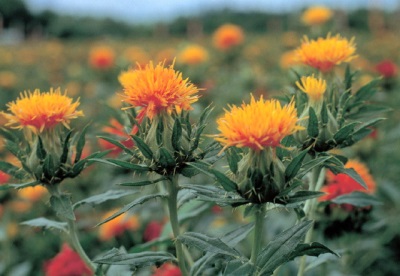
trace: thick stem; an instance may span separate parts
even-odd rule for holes
[[[265,207],[264,205],[260,205],[259,207],[258,205],[258,209],[255,214],[255,224],[253,240],[253,244],[250,261],[254,264],[256,264],[257,258],[259,254],[262,245],[262,241],[264,224],[265,211]]]
[[[68,220],[69,232],[69,237],[73,247],[80,256],[87,266],[93,270],[91,271],[95,271],[96,269],[95,265],[92,262],[82,247],[77,235],[77,233],[75,223],[73,220]]]
[[[311,177],[309,191],[319,191],[323,184],[325,179],[325,169],[322,167],[316,166],[318,167],[313,168]],[[317,200],[318,199],[314,198],[307,201],[304,209],[306,216],[306,218],[311,220],[314,219],[315,211],[317,204]],[[306,256],[302,256],[300,260],[299,270],[297,276],[303,276],[305,272],[306,262]],[[314,229],[314,227],[310,227],[312,228],[307,232],[304,243],[310,243],[312,240]]]
[[[189,276],[186,266],[184,256],[183,246],[181,242],[176,239],[180,233],[178,217],[177,206],[178,183],[178,175],[174,175],[171,180],[171,183],[168,183],[168,189],[169,193],[168,198],[168,203],[169,215],[173,234],[175,241],[175,246],[178,262],[181,272],[183,276]]]

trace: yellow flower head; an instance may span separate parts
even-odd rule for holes
[[[204,47],[197,45],[190,45],[181,51],[178,57],[178,60],[180,63],[192,65],[204,63],[208,58],[208,53]]]
[[[326,7],[322,6],[315,6],[307,9],[302,15],[301,19],[303,23],[310,26],[315,25],[321,25],[331,19],[332,15],[333,15],[331,10]]]
[[[297,81],[296,83],[297,87],[305,93],[307,94],[311,101],[319,101],[322,99],[327,87],[326,81],[320,78],[315,78],[313,74],[312,76],[302,76],[300,80],[301,82]]]
[[[343,62],[348,62],[356,57],[355,53],[356,49],[354,42],[354,37],[349,41],[339,35],[332,37],[328,34],[327,38],[321,38],[321,37],[316,40],[309,40],[307,36],[305,36],[300,47],[296,49],[298,59],[300,63],[313,67],[323,72],[327,72],[331,70],[335,65],[339,65]]]
[[[267,147],[277,147],[282,139],[302,128],[297,125],[298,119],[294,101],[285,106],[281,106],[280,102],[276,100],[264,100],[262,96],[257,102],[252,95],[250,104],[243,103],[240,107],[234,106],[230,106],[231,111],[226,111],[224,115],[216,121],[220,132],[215,139],[224,145],[224,149],[231,146],[242,147],[248,147],[255,151],[259,151]]]
[[[186,79],[183,79],[181,73],[174,70],[172,65],[166,68],[162,62],[155,66],[151,62],[143,68],[139,64],[137,69],[133,69],[122,73],[118,78],[124,89],[124,101],[134,107],[140,107],[142,108],[137,118],[143,118],[144,114],[151,120],[157,115],[164,112],[170,114],[175,109],[178,113],[182,110],[192,110],[191,104],[198,100],[198,96],[193,94],[198,93],[198,88]]]
[[[241,27],[238,26],[233,24],[225,24],[221,26],[214,32],[213,37],[213,41],[216,48],[222,50],[228,50],[233,47],[242,44],[244,39],[244,33]]]
[[[7,125],[13,126],[16,128],[22,128],[26,127],[37,133],[43,132],[43,130],[51,129],[60,124],[62,124],[68,128],[70,120],[84,115],[82,111],[77,111],[77,107],[79,106],[79,99],[74,103],[72,98],[67,97],[66,93],[62,94],[59,88],[55,90],[51,88],[49,92],[41,93],[39,89],[36,89],[33,93],[29,92],[21,93],[19,98],[15,101],[7,104],[8,110],[11,113],[2,113],[8,120]]]

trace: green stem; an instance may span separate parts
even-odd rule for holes
[[[80,256],[85,263],[94,271],[96,270],[96,267],[95,266],[87,255],[83,248],[82,247],[77,235],[76,226],[74,221],[72,220],[68,220],[69,232],[69,237],[71,241],[72,245],[76,251]]]
[[[168,200],[168,206],[171,225],[175,242],[175,246],[178,262],[181,272],[183,276],[189,276],[186,266],[184,256],[183,246],[181,242],[176,239],[180,233],[178,217],[177,206],[178,183],[178,175],[173,175],[170,183],[168,183],[168,189],[169,193]]]
[[[261,248],[262,242],[264,223],[265,212],[265,207],[264,205],[260,205],[259,207],[258,205],[258,209],[255,214],[255,227],[254,231],[253,244],[250,261],[254,264],[256,264],[257,258],[259,254]]]
[[[309,191],[319,191],[324,183],[325,177],[325,168],[318,166],[313,169],[311,175]],[[306,215],[306,219],[313,220],[315,215],[315,211],[317,204],[317,200],[318,199],[314,198],[307,201],[305,205],[304,210]],[[302,256],[300,260],[299,270],[297,276],[303,276],[305,272],[306,262],[306,256]],[[304,243],[310,243],[312,240],[314,230],[314,226],[307,232]]]

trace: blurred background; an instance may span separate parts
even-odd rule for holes
[[[106,149],[109,145],[99,142],[96,136],[107,132],[123,138],[122,126],[112,118],[122,118],[119,75],[123,71],[146,64],[150,61],[172,64],[202,90],[199,102],[195,104],[194,118],[211,102],[215,107],[207,133],[216,133],[214,121],[228,104],[238,104],[249,99],[250,93],[268,98],[293,91],[296,77],[291,68],[303,72],[293,58],[293,50],[299,46],[304,35],[313,38],[338,33],[349,39],[355,38],[358,57],[351,62],[351,68],[358,71],[353,85],[357,88],[376,78],[381,78],[381,85],[373,101],[391,108],[386,121],[378,126],[373,136],[347,150],[346,155],[362,160],[369,168],[377,183],[377,197],[384,203],[368,211],[355,228],[349,227],[338,237],[325,237],[333,250],[341,250],[342,259],[325,256],[317,259],[325,264],[325,275],[398,275],[400,268],[400,185],[399,181],[400,147],[400,91],[399,78],[400,50],[400,0],[347,0],[303,1],[297,0],[275,1],[251,0],[158,0],[148,1],[126,0],[0,0],[0,109],[5,112],[8,102],[15,100],[21,92],[34,90],[49,91],[50,87],[67,90],[69,96],[80,99],[85,118],[73,124],[78,129],[90,122],[91,126],[88,135],[88,152]],[[21,193],[0,191],[0,275],[42,275],[44,263],[59,251],[61,242],[59,235],[50,231],[42,231],[19,225],[22,221],[42,216],[53,216],[47,207],[48,197],[42,193]],[[163,216],[154,216],[157,204],[139,210],[134,235],[104,240],[94,226],[104,214],[112,208],[120,208],[125,201],[111,202],[95,208],[83,209],[80,215],[81,228],[87,232],[81,238],[91,257],[122,243],[132,245],[146,241],[146,229],[156,220],[162,226]],[[100,166],[95,166],[84,175],[64,185],[73,195],[73,202],[103,192],[132,177],[126,172],[107,170]],[[214,210],[199,218],[197,227],[204,231],[225,232],[223,227],[241,220],[229,210]],[[0,144],[0,156],[6,160],[12,159]],[[311,14],[306,13],[309,8],[323,6],[324,10]],[[9,177],[0,172],[0,183],[8,183]],[[339,66],[337,74],[343,76],[345,66]],[[293,275],[290,266],[281,273]],[[280,232],[279,227],[271,227],[271,231]],[[343,216],[334,220],[344,220]]]

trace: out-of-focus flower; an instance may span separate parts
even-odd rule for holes
[[[0,74],[0,87],[6,88],[10,88],[14,87],[17,82],[17,78],[15,74],[13,72],[7,71],[1,71]]]
[[[191,104],[198,100],[198,96],[194,95],[199,91],[197,87],[188,81],[188,79],[183,79],[182,74],[174,70],[173,65],[166,68],[162,62],[155,66],[150,62],[146,67],[142,67],[124,72],[119,76],[119,80],[124,89],[124,101],[134,107],[140,107],[141,109],[137,117],[138,122],[141,122],[145,115],[151,120],[156,116],[165,113],[171,114],[174,110],[179,113],[183,110],[192,110]]]
[[[368,190],[363,187],[356,181],[352,178],[346,174],[340,173],[336,175],[329,171],[328,170],[326,178],[327,184],[320,191],[327,193],[319,198],[320,201],[328,201],[333,199],[339,196],[351,193],[355,191],[365,192],[371,194],[375,192],[376,188],[376,184],[366,165],[356,160],[351,159],[345,164],[345,168],[351,168],[355,170],[366,183]]]
[[[23,189],[18,190],[18,197],[22,199],[31,202],[35,202],[42,198],[42,197],[48,193],[46,188],[40,185],[35,185],[37,186],[23,188]]]
[[[115,62],[115,54],[114,49],[108,46],[96,46],[91,49],[89,53],[89,64],[92,68],[97,69],[104,70],[109,69],[113,67]]]
[[[280,62],[280,67],[283,69],[288,69],[296,65],[300,64],[297,57],[297,53],[295,50],[292,50],[285,52],[281,55]]]
[[[134,231],[138,229],[140,225],[139,224],[139,219],[136,215],[132,215],[125,213],[99,226],[99,238],[104,241],[107,241],[115,237],[122,235],[124,232],[129,230]],[[114,214],[118,210],[111,210],[105,214],[102,218],[103,220],[109,217]]]
[[[323,72],[327,72],[331,70],[336,66],[344,62],[348,62],[356,57],[355,51],[356,51],[355,43],[353,38],[349,41],[346,39],[341,37],[339,34],[332,37],[329,33],[326,38],[321,38],[321,37],[316,40],[309,40],[307,36],[305,36],[300,47],[296,49],[297,57],[299,62],[305,65],[313,67]]]
[[[243,43],[244,39],[244,33],[241,27],[238,26],[233,24],[225,24],[221,26],[214,32],[213,37],[213,41],[214,45],[217,49],[224,50],[228,50]]]
[[[134,145],[134,143],[131,137],[127,133],[123,131],[124,129],[123,125],[116,120],[117,119],[112,118],[110,121],[109,126],[106,126],[101,129],[105,133],[113,135],[116,139],[120,141],[121,144],[128,148],[132,148]],[[117,155],[122,152],[122,149],[105,140],[101,139],[98,140],[100,147],[104,150],[112,150],[111,155]]]
[[[155,270],[155,272],[151,275],[154,276],[180,276],[182,275],[180,269],[176,265],[168,263],[165,263]]]
[[[199,45],[189,45],[180,52],[178,56],[177,61],[184,64],[193,65],[200,64],[204,62],[208,59],[208,54],[207,50],[203,47]]]
[[[139,65],[144,66],[149,62],[150,58],[149,55],[143,48],[135,46],[131,46],[131,47],[126,48],[123,53],[123,57],[131,63],[136,65],[137,64],[141,64]]]
[[[83,111],[77,111],[77,107],[80,105],[79,100],[73,102],[72,98],[67,97],[66,93],[61,94],[59,87],[57,90],[50,89],[50,92],[41,93],[38,89],[31,93],[21,93],[19,98],[14,102],[7,103],[8,111],[11,113],[2,113],[8,120],[7,125],[17,128],[22,128],[26,127],[32,130],[33,132],[38,133],[51,129],[60,124],[62,124],[69,129],[69,121],[83,115]]]
[[[329,8],[322,6],[313,6],[304,11],[301,18],[302,22],[307,25],[312,26],[317,25],[321,25],[325,23],[332,18],[333,14],[331,10]]]
[[[78,254],[74,251],[66,244],[64,244],[61,251],[52,259],[48,261],[44,264],[44,271],[46,276],[90,276],[95,274],[91,270],[83,261]]]
[[[389,60],[384,60],[375,65],[375,69],[379,74],[385,78],[392,78],[397,76],[398,72],[398,67],[393,61]]]
[[[267,147],[274,147],[279,146],[282,139],[287,136],[292,134],[301,128],[297,125],[298,119],[295,107],[294,102],[282,107],[279,101],[275,100],[264,100],[262,96],[257,102],[252,95],[250,104],[243,103],[240,107],[234,106],[230,106],[231,111],[226,111],[224,115],[217,120],[218,128],[220,132],[215,139],[221,143],[226,148],[231,146],[242,147],[248,147],[255,151],[259,151]]]
[[[300,81],[297,81],[296,84],[298,88],[308,95],[309,99],[313,102],[318,102],[322,100],[327,86],[326,81],[320,78],[315,78],[313,74],[312,76],[305,76],[301,77]]]
[[[147,225],[144,231],[143,236],[143,240],[146,242],[148,242],[158,238],[161,234],[163,228],[163,224],[161,222],[157,221],[150,221]]]
[[[9,179],[10,181],[11,176],[8,174],[0,170],[0,185],[3,184],[8,183]]]

